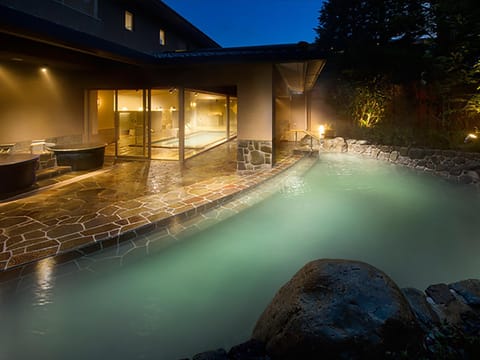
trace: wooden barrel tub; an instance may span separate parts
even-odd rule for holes
[[[9,193],[30,187],[36,182],[36,172],[39,155],[29,154],[0,154],[0,193]]]
[[[78,144],[60,145],[48,146],[47,149],[55,153],[57,165],[62,166],[71,166],[73,171],[98,169],[102,167],[104,162],[104,155],[106,144],[93,143],[88,143],[84,144]]]

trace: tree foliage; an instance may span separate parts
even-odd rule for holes
[[[352,114],[354,122],[357,123],[360,127],[369,128],[373,127],[383,120],[389,102],[388,89],[382,79],[374,78],[369,87],[360,85],[356,87],[352,107]]]
[[[405,0],[328,0],[324,4],[319,17],[319,25],[317,29],[317,43],[332,56],[345,69],[355,69],[356,74],[366,73],[374,77],[372,73],[378,70],[385,72],[389,70],[385,65],[393,62],[397,63],[399,53],[403,53],[404,61],[408,60],[413,41],[426,34],[424,9],[417,1]]]
[[[350,84],[352,91],[339,91],[346,97],[342,100],[336,99],[337,103],[348,103],[349,116],[358,125],[374,126],[385,120],[397,119],[397,127],[405,124],[398,122],[398,107],[394,103],[411,104],[410,113],[418,119],[409,123],[445,131],[453,131],[470,126],[480,119],[479,77],[480,73],[480,7],[477,0],[427,0],[423,1],[403,0],[325,0],[319,14],[317,32],[317,44],[327,52],[339,86],[341,82]],[[376,106],[379,110],[376,117],[369,117],[366,111],[360,117],[361,109],[374,109]],[[393,88],[399,86],[403,89],[399,93],[407,99],[402,100],[388,95],[394,93]]]
[[[317,40],[325,49],[350,52],[354,49],[363,48],[374,48],[387,44],[393,39],[415,39],[425,33],[424,8],[418,1],[404,0],[327,0],[320,11],[319,24],[316,30],[318,35]]]
[[[480,48],[480,8],[478,0],[430,0],[427,7],[426,18],[431,37],[433,40],[433,52],[435,56],[448,56],[453,53],[461,53],[466,63],[472,66],[478,59]]]
[[[480,115],[480,59],[472,68],[468,75],[468,79],[471,84],[474,88],[474,90],[467,102],[465,109],[468,113],[476,115]]]

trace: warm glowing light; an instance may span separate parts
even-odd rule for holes
[[[125,107],[125,106],[120,109],[123,111],[128,111],[128,107]]]
[[[143,111],[143,107],[139,107],[138,110],[139,111]]]
[[[177,110],[176,107],[172,106],[171,108],[170,106],[170,111],[172,112]]]
[[[19,82],[13,74],[5,68],[3,68],[0,64],[0,83],[3,88],[7,88],[9,92],[16,94],[20,94],[21,92]]]
[[[323,137],[325,133],[325,127],[324,125],[320,125],[318,129],[320,137]]]
[[[51,96],[52,94],[52,100],[54,97],[55,101],[62,101],[63,95],[61,91],[54,72],[50,71],[52,70],[46,66],[42,66],[39,70],[42,75],[40,76],[42,80],[41,80],[45,87],[50,93]]]
[[[124,18],[124,23],[125,29],[130,30],[128,31],[133,31],[133,15],[131,12],[127,11],[125,11]]]
[[[464,143],[468,143],[473,141],[477,139],[479,137],[475,134],[471,133],[467,135],[464,140]]]
[[[165,31],[161,29],[160,29],[159,33],[159,37],[160,45],[165,45],[166,43]]]

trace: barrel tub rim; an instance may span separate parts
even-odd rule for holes
[[[58,144],[46,146],[47,149],[56,152],[67,152],[80,151],[84,150],[86,151],[95,149],[104,148],[109,144],[105,143],[80,143],[78,144],[70,144],[60,145]]]
[[[82,170],[91,170],[101,168],[104,162],[104,157],[105,147],[109,144],[103,143],[80,143],[76,144],[69,144],[59,145],[57,144],[45,147],[49,150],[55,153],[57,164],[61,166],[71,166],[73,171]]]
[[[6,154],[0,154],[0,193],[5,194],[28,188],[36,182],[36,170],[38,161],[40,156],[38,154],[18,153],[8,153]]]

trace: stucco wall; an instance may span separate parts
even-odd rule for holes
[[[169,69],[158,69],[150,78],[153,87],[172,86],[182,85],[191,89],[219,88],[231,86],[237,88],[238,106],[238,138],[245,140],[266,140],[271,141],[273,136],[273,116],[274,112],[273,91],[273,64],[252,64],[209,65],[185,67],[180,71]]]
[[[239,80],[237,89],[238,97],[238,138],[248,140],[272,140],[273,132],[272,126],[273,108],[272,73],[272,64],[251,66],[248,72]]]
[[[0,119],[0,143],[15,143],[30,140],[82,134],[83,130],[83,89],[74,87],[75,80],[68,78],[57,71],[49,69],[46,73],[35,67],[17,67],[0,65]]]
[[[7,85],[0,88],[0,143],[25,141],[35,139],[49,138],[74,135],[82,135],[84,131],[84,93],[83,86],[93,89],[97,86],[108,87],[112,85],[93,76],[89,80],[77,79],[70,73],[62,73],[55,68],[49,69],[47,73],[42,73],[38,67],[9,64],[9,66],[1,65],[0,80]],[[233,64],[214,67],[210,66],[186,68],[183,72],[166,69],[152,74],[151,87],[184,85],[188,88],[222,87],[229,86],[237,88],[238,104],[238,125],[237,132],[239,140],[260,141],[274,141],[273,116],[290,122],[290,98],[284,98],[277,107],[274,102],[273,85],[274,70],[272,64]],[[93,118],[88,131],[93,135],[102,130],[110,129],[112,124],[96,123]],[[91,104],[95,105],[95,93],[91,92]],[[113,108],[113,104],[102,104],[103,109]],[[304,105],[303,99],[297,103],[300,108]]]

